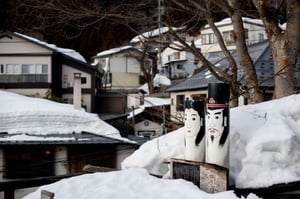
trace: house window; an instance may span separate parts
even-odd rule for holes
[[[259,33],[258,35],[259,39],[259,41],[263,41],[264,39],[264,34],[263,33]]]
[[[177,64],[177,68],[178,70],[182,70],[183,69],[183,65],[181,64]]]
[[[176,98],[176,110],[179,111],[184,111],[184,95],[177,95]]]
[[[226,44],[226,45],[230,46],[235,44],[234,33],[233,31],[227,31],[223,32],[223,37],[224,41]]]
[[[47,74],[48,72],[48,65],[44,64],[22,64],[22,74]]]
[[[46,64],[6,64],[5,66],[2,64],[0,69],[2,74],[0,78],[0,82],[6,83],[10,83],[35,82],[48,82],[48,65]]]
[[[174,60],[179,60],[180,58],[180,52],[175,52],[174,55]]]
[[[201,36],[202,42],[202,44],[213,44],[217,43],[217,40],[214,34],[212,33],[208,33],[210,34],[204,34]]]
[[[21,74],[21,69],[19,64],[6,64],[6,74]]]

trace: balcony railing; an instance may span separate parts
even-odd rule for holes
[[[7,74],[3,75],[4,74],[0,75],[0,83],[27,83],[44,82],[48,82],[48,74],[20,74],[14,75],[16,74]]]

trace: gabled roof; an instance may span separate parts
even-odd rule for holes
[[[72,49],[62,48],[56,46],[56,45],[48,43],[26,35],[16,32],[5,31],[0,33],[0,38],[3,34],[3,36],[7,36],[12,35],[19,37],[23,39],[34,43],[38,45],[49,49],[54,52],[57,52],[63,54],[63,55],[80,62],[86,63],[86,61],[82,55],[76,51]]]
[[[252,58],[256,70],[258,81],[261,87],[274,87],[274,80],[273,75],[274,75],[272,54],[267,40],[254,44],[248,46],[248,50],[251,58]],[[168,92],[184,91],[193,90],[206,89],[209,83],[214,83],[222,81],[216,79],[213,75],[210,75],[208,69],[205,69],[180,83],[167,89]],[[207,59],[217,66],[221,68],[228,68],[228,64],[222,52],[213,52],[208,55]],[[300,83],[300,65],[299,60],[296,66],[296,71],[295,73],[299,87]],[[243,71],[239,65],[238,67],[238,80],[244,83],[244,75]],[[235,51],[233,54],[234,59],[237,59]],[[298,61],[300,58],[299,54]]]
[[[97,55],[91,58],[97,58],[106,57],[116,54],[126,51],[131,50],[140,51],[134,47],[130,45],[125,45],[127,46],[116,47],[118,48],[113,48],[108,50],[102,51],[96,54]]]
[[[170,31],[169,27],[162,27],[160,28],[154,29],[150,31],[142,33],[143,34],[138,35],[131,39],[130,43],[134,43],[147,40],[151,38],[159,36],[160,34],[164,34]],[[172,27],[172,30],[175,31],[184,29],[184,27],[178,27],[180,28]]]

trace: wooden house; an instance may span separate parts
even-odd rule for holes
[[[82,105],[88,112],[93,112],[95,107],[95,95],[96,69],[90,65],[86,63],[85,59],[77,52],[73,50],[61,48],[29,36],[14,32],[3,31],[5,32],[0,32],[0,89],[4,89],[8,91],[14,92],[26,95],[39,97],[58,98],[62,101],[69,103],[73,103],[73,94],[74,74],[81,74],[81,93],[82,91],[81,99]]]

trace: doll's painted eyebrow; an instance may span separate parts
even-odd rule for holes
[[[211,115],[220,115],[222,113],[220,112],[216,112]],[[210,115],[210,112],[207,112],[208,115]]]

